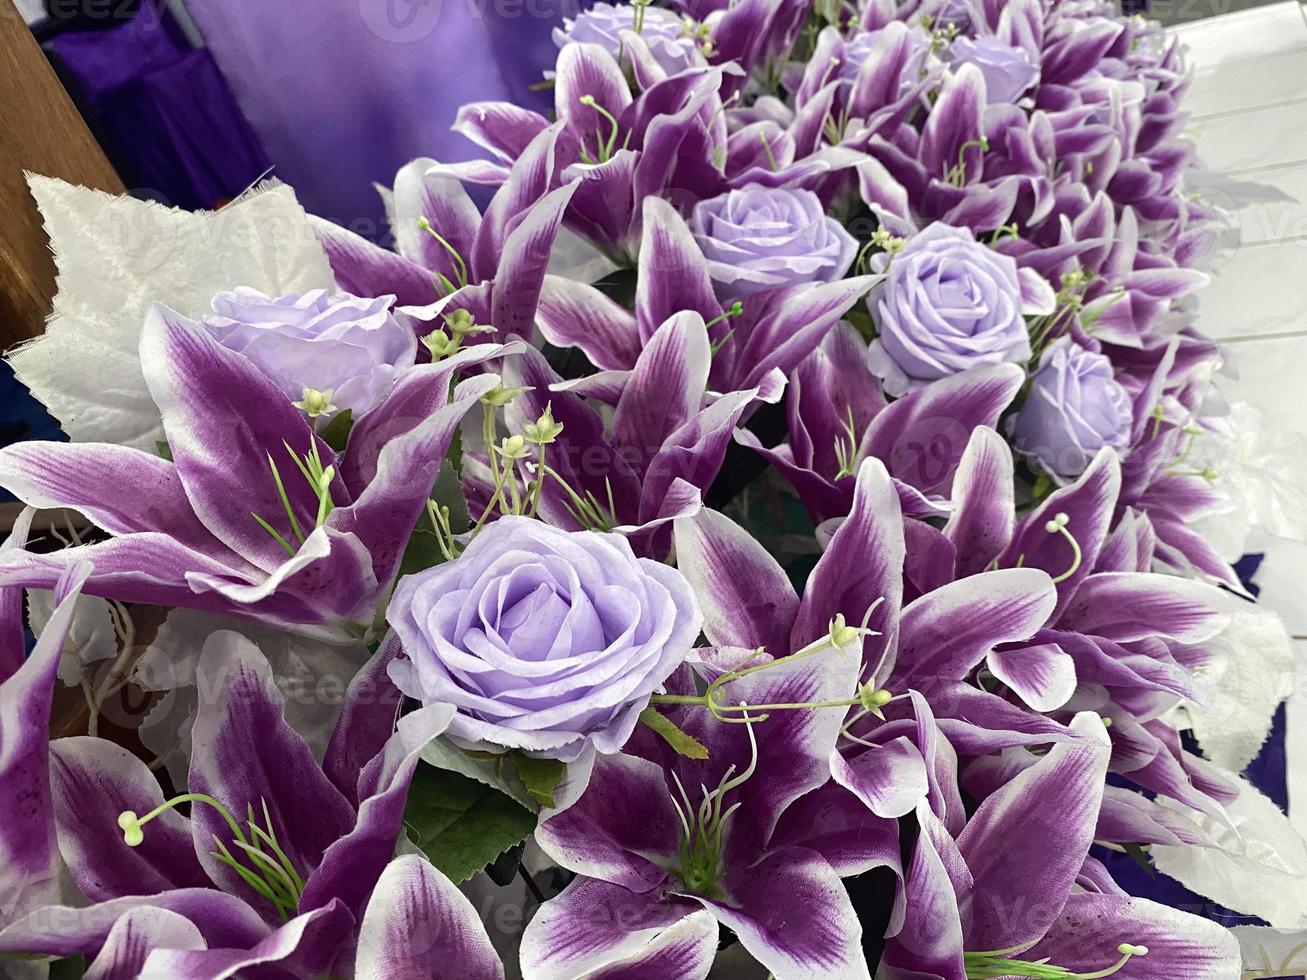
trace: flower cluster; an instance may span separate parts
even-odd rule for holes
[[[84,332],[125,362],[113,406],[97,405],[76,370],[27,378],[76,440],[0,449],[0,485],[34,508],[68,508],[86,521],[60,549],[28,537],[29,511],[0,552],[0,854],[0,955],[83,957],[94,977],[504,976],[499,949],[515,948],[526,979],[592,976],[706,977],[720,954],[785,978],[1237,978],[1241,964],[1233,933],[1117,884],[1113,859],[1195,847],[1224,855],[1257,791],[1240,778],[1285,691],[1257,698],[1238,740],[1203,706],[1246,638],[1276,634],[1194,520],[1221,504],[1219,475],[1188,461],[1209,436],[1220,350],[1185,320],[1217,213],[1189,183],[1194,150],[1182,131],[1183,66],[1160,30],[1096,0],[867,0],[862,3],[598,3],[557,29],[551,118],[505,102],[463,106],[455,126],[488,154],[463,164],[416,159],[395,176],[393,251],[302,212],[280,185],[172,232],[200,259],[186,269],[120,262],[139,308],[95,318],[97,289],[65,270],[47,351]],[[253,224],[276,216],[294,227],[279,258],[203,223]],[[37,178],[32,187],[57,237],[90,194]],[[57,680],[83,689],[90,721],[70,737],[50,721]],[[484,920],[471,895],[532,906],[524,932]],[[149,716],[99,728],[123,693],[149,693]],[[156,205],[121,202],[145,227],[175,220]],[[22,655],[24,596],[38,641]],[[483,210],[464,185],[494,188]]]

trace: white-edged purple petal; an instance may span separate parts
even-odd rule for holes
[[[260,975],[264,968],[281,968],[292,976],[319,975],[330,970],[343,948],[347,948],[353,929],[352,917],[342,904],[335,904],[296,916],[249,948],[217,948],[195,951],[156,949],[149,954],[138,980],[226,980]]]
[[[195,854],[190,821],[173,810],[164,811],[147,825],[142,843],[134,848],[125,843],[118,821],[119,814],[129,810],[143,816],[165,802],[160,783],[144,762],[124,748],[104,739],[78,736],[56,740],[51,746],[50,776],[59,849],[72,879],[87,898],[99,902],[133,895],[154,894],[172,889],[212,887]]]
[[[1014,467],[1011,450],[997,431],[986,426],[980,426],[973,430],[970,441],[959,463],[953,484],[953,511],[943,531],[957,550],[956,574],[960,576],[972,575],[985,570],[1006,549],[1015,528]]]
[[[1085,893],[1071,895],[1058,919],[1050,927],[1046,937],[1021,957],[1032,960],[1043,958],[1074,973],[1090,973],[1112,967],[1121,957],[1117,947],[1124,942],[1148,948],[1147,955],[1133,957],[1112,976],[1121,980],[1157,980],[1164,977],[1179,980],[1226,980],[1241,975],[1242,965],[1238,941],[1229,929],[1202,917],[1140,898]]]
[[[88,966],[83,980],[136,980],[141,976],[147,957],[152,950],[201,950],[207,948],[204,939],[194,924],[184,917],[166,909],[141,906],[128,911],[114,923],[100,951]]]
[[[599,880],[579,876],[559,895],[543,905],[529,923],[522,938],[521,963],[524,980],[569,980],[608,968],[637,964],[644,955],[656,955],[662,950],[662,935],[699,911],[693,901],[664,897],[661,888],[639,893]],[[707,934],[706,923],[700,921],[690,933],[702,942]],[[712,942],[715,953],[715,933]]]
[[[675,521],[675,537],[678,566],[699,597],[705,620],[704,631],[711,644],[752,650],[762,646],[773,658],[790,654],[789,637],[800,604],[794,588],[778,563],[755,538],[724,514],[704,509],[694,516]]]
[[[276,540],[253,518],[255,514],[279,530],[287,541],[294,538],[268,459],[276,462],[288,500],[300,527],[313,527],[319,499],[296,470],[290,451],[302,458],[315,440],[303,413],[247,358],[222,346],[208,331],[157,304],[148,315],[141,337],[141,360],[152,397],[160,408],[177,473],[197,517],[211,533],[240,556],[268,572],[278,567],[287,556]],[[325,466],[335,460],[330,448],[320,445]]]
[[[275,833],[287,857],[302,877],[307,876],[334,842],[351,831],[356,821],[353,807],[326,777],[305,741],[283,720],[283,703],[266,660],[249,639],[227,630],[213,633],[204,645],[200,663],[200,675],[219,679],[226,698],[203,698],[193,726],[189,791],[209,794],[241,819],[251,806],[262,824],[265,804]],[[231,830],[212,807],[196,807],[191,818],[196,851],[209,876],[226,889],[241,895],[245,887],[235,873],[212,857],[214,836],[231,846]]]
[[[658,327],[674,314],[686,310],[698,312],[707,323],[722,313],[721,304],[716,300],[707,271],[707,264],[687,225],[670,204],[659,197],[649,196],[643,203],[643,235],[639,258],[639,272],[636,314],[641,338],[647,341]]]
[[[52,703],[61,651],[73,619],[76,601],[91,567],[73,563],[58,579],[55,590],[56,608],[27,660],[0,684],[0,781],[5,786],[0,806],[0,908],[7,918],[30,906],[53,898],[57,859],[51,788],[48,775],[49,737]],[[13,589],[18,595],[18,607],[5,610],[17,615],[17,628],[22,629],[21,589]],[[7,631],[12,623],[0,623]]]
[[[865,626],[876,632],[862,640],[863,660],[875,665],[894,638],[902,599],[905,546],[899,498],[893,483],[880,460],[872,458],[864,460],[857,472],[852,511],[836,531],[809,578],[791,636],[791,645],[796,650],[828,633],[831,620],[837,615],[843,615],[848,626]]]
[[[958,848],[973,878],[974,888],[960,908],[969,921],[967,944],[976,950],[1003,950],[1023,946],[1042,937],[1059,914],[1091,844],[1102,797],[1110,747],[1102,721],[1089,712],[1077,715],[1071,725],[1080,738],[1056,743],[1036,764],[1024,770],[981,804],[958,838]],[[1020,914],[1013,915],[1013,901],[1024,898]],[[1010,845],[1018,838],[1024,843],[1019,849]]]
[[[597,757],[586,790],[574,804],[559,811],[545,813],[536,831],[536,839],[542,849],[564,867],[628,890],[646,892],[664,882],[668,874],[657,862],[671,862],[677,853],[679,825],[669,784],[660,765],[638,757],[620,754]]]
[[[773,974],[797,980],[856,980],[871,977],[861,944],[862,926],[839,877],[822,856],[802,848],[794,847],[776,850],[750,869],[727,876],[726,887],[730,901],[700,900],[722,923],[734,931],[746,949]]]
[[[505,972],[474,906],[449,880],[421,856],[407,855],[392,860],[378,880],[361,921],[354,975],[357,980],[403,980],[407,978],[453,976],[475,980],[499,980]]]
[[[579,347],[594,366],[602,370],[630,370],[640,355],[642,343],[634,315],[593,286],[555,275],[545,275],[536,311],[536,324],[545,340],[558,347]]]
[[[987,665],[994,676],[1008,686],[1033,710],[1046,713],[1061,707],[1069,701],[1076,689],[1076,672],[1074,659],[1055,644],[1048,643],[993,651],[987,655]]]
[[[895,685],[919,687],[943,681],[960,680],[999,644],[1027,639],[1046,623],[1056,603],[1056,591],[1048,574],[1036,569],[1003,569],[958,580],[927,594],[905,607],[900,620],[897,659],[894,671]]]

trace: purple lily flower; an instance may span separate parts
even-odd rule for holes
[[[27,442],[0,450],[0,484],[36,507],[72,507],[110,534],[107,541],[47,554],[11,550],[0,557],[0,583],[33,587],[51,587],[71,565],[84,560],[95,565],[84,589],[90,595],[233,614],[336,640],[368,631],[377,603],[390,584],[460,419],[498,380],[487,374],[460,382],[450,399],[450,381],[456,372],[512,351],[486,344],[407,372],[384,402],[355,423],[344,452],[336,455],[314,432],[311,422],[254,364],[164,308],[155,307],[143,331],[141,358],[151,392],[162,413],[172,460],[125,447],[90,443]]]
[[[305,742],[285,723],[267,663],[253,645],[235,633],[214,633],[201,657],[227,680],[222,698],[205,702],[196,723],[188,794],[169,803],[145,763],[108,741],[85,737],[62,738],[50,745],[53,825],[71,878],[90,905],[38,907],[0,929],[0,951],[85,956],[97,977],[169,976],[208,980],[249,975],[285,978],[354,967],[357,976],[404,975],[384,971],[444,972],[487,978],[502,977],[502,970],[471,904],[440,874],[416,856],[391,860],[402,823],[404,803],[421,748],[447,725],[453,710],[440,705],[404,716],[392,736],[399,696],[384,678],[395,645],[382,648],[351,687],[325,762],[319,767]],[[176,802],[190,802],[190,817],[177,814]]]
[[[1237,940],[1225,929],[1205,919],[1097,887],[1083,872],[1099,811],[1109,751],[1102,723],[1088,712],[1071,721],[1080,738],[1060,743],[985,800],[955,836],[925,804],[918,805],[917,818],[921,831],[908,873],[906,926],[887,944],[880,973],[889,980],[962,980],[969,976],[1052,976],[1056,966],[1070,976],[1111,976],[1126,980],[1148,980],[1160,976],[1216,980],[1237,974],[1240,962]],[[1019,849],[1009,846],[1017,836],[1025,843]]]
[[[433,159],[416,159],[397,172],[392,196],[393,224],[398,252],[391,252],[329,222],[316,219],[315,228],[339,284],[360,296],[396,295],[401,310],[419,331],[443,312],[466,309],[478,324],[494,326],[502,338],[510,335],[531,336],[536,301],[562,217],[578,186],[573,183],[562,186],[555,163],[560,127],[531,127],[531,137],[520,142],[520,165],[503,175],[500,187],[482,216],[459,180]],[[520,119],[512,118],[516,133],[521,136]]]
[[[719,472],[733,430],[747,407],[761,394],[757,387],[725,394],[711,401],[706,397],[710,341],[702,316],[691,310],[669,317],[650,339],[616,394],[611,428],[606,428],[601,415],[554,373],[542,355],[530,348],[505,369],[505,385],[527,389],[505,411],[510,428],[519,429],[548,410],[564,428],[550,448],[549,465],[565,482],[546,481],[540,501],[540,514],[547,522],[569,529],[599,528],[627,535],[638,556],[664,557],[670,545],[669,521],[699,509],[703,492]],[[471,487],[471,500],[489,499],[488,489]],[[591,393],[606,380],[600,375],[581,390]]]
[[[788,977],[868,977],[868,968],[861,949],[861,926],[839,878],[875,867],[898,868],[897,826],[862,810],[861,821],[839,827],[825,810],[793,825],[786,813],[806,810],[806,798],[829,785],[828,761],[842,720],[839,711],[778,711],[747,724],[714,721],[704,709],[675,709],[675,722],[708,747],[708,759],[700,763],[674,755],[649,742],[627,746],[633,754],[599,757],[584,793],[571,805],[544,815],[536,839],[552,858],[583,876],[544,906],[528,926],[521,951],[524,974],[530,980],[631,971],[630,975],[704,977],[716,951],[718,922],[732,929],[750,954],[775,974]],[[858,664],[854,655],[829,650],[732,681],[731,699],[761,705],[845,698],[855,686]],[[701,787],[703,807],[688,798]]]
[[[1037,568],[1004,568],[952,580],[951,576],[912,596],[913,575],[924,576],[916,563],[934,560],[936,542],[919,534],[922,523],[903,520],[898,494],[882,463],[870,458],[859,467],[852,513],[837,530],[799,598],[779,565],[758,542],[724,516],[706,511],[676,523],[676,549],[679,567],[698,593],[705,618],[705,634],[713,645],[750,650],[762,647],[773,656],[790,654],[821,637],[837,614],[872,631],[862,644],[861,688],[868,692],[889,691],[896,701],[882,712],[889,721],[924,716],[920,706],[902,704],[911,690],[927,697],[938,728],[961,755],[980,755],[1011,745],[1044,743],[1067,737],[1066,728],[967,682],[982,662],[992,665],[997,648],[1030,639],[1048,622],[1057,598],[1049,574]],[[862,738],[870,722],[853,732]]]
[[[724,308],[714,291],[708,263],[685,220],[668,203],[653,197],[644,200],[638,278],[634,313],[627,311],[591,286],[552,276],[546,277],[537,313],[539,330],[550,343],[560,347],[578,347],[601,372],[601,377],[618,382],[634,369],[644,347],[669,318],[693,310],[708,326],[711,346],[701,365],[708,369],[707,389],[724,394],[758,387],[760,400],[778,401],[787,377],[875,283],[876,277],[861,276],[815,285],[809,283],[755,292],[733,308]]]
[[[1131,511],[1115,517],[1121,477],[1115,453],[1105,448],[1076,483],[1058,490],[1014,523],[1011,451],[994,432],[974,437],[955,484],[954,511],[942,534],[952,547],[941,552],[954,563],[935,572],[945,577],[991,566],[1039,568],[1056,577],[1057,609],[1027,643],[1007,644],[989,655],[988,669],[1019,701],[1040,712],[1090,708],[1113,720],[1110,734],[1114,749],[1110,768],[1143,789],[1221,818],[1221,805],[1237,796],[1237,789],[1201,758],[1182,748],[1175,730],[1155,719],[1180,700],[1197,698],[1188,665],[1230,622],[1214,586],[1151,572],[1156,539],[1147,518]]]
[[[788,442],[766,448],[752,433],[741,429],[735,438],[770,460],[793,486],[815,522],[845,515],[852,505],[855,474],[861,459],[880,458],[894,479],[904,513],[917,518],[946,514],[953,478],[972,433],[979,427],[993,427],[1023,384],[1024,374],[1015,364],[976,369],[933,383],[887,405],[878,380],[868,366],[865,344],[851,327],[844,325],[832,331],[795,371],[787,404]]]

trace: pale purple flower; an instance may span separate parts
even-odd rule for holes
[[[983,35],[974,39],[963,36],[955,39],[950,47],[953,65],[972,63],[981,71],[985,81],[988,105],[1013,104],[1039,80],[1040,68],[1025,49],[1013,46],[995,37]]]
[[[1114,376],[1112,363],[1106,356],[1083,348],[1066,337],[1050,345],[1042,354],[1027,401],[1017,415],[1012,431],[1015,448],[1038,461],[1042,468],[1057,479],[1071,479],[1082,473],[1103,446],[1121,451],[1129,446],[1133,416],[1130,396]]]
[[[591,746],[606,754],[617,751],[629,737],[640,713],[693,646],[702,622],[694,595],[680,573],[659,562],[636,558],[626,540],[614,534],[565,531],[528,518],[505,517],[485,527],[459,559],[401,580],[387,613],[408,657],[391,668],[400,689],[427,704],[451,704],[458,710],[448,732],[458,742],[474,747],[516,748],[571,761]]]
[[[705,65],[705,61],[686,27],[686,20],[674,11],[661,7],[650,5],[643,7],[643,16],[635,4],[612,4],[600,2],[581,12],[574,18],[565,18],[563,28],[555,28],[552,37],[559,48],[574,43],[598,44],[615,57],[619,57],[623,45],[622,32],[635,32],[638,17],[640,21],[639,35],[658,63],[670,76],[688,68]]]
[[[306,389],[331,393],[331,402],[340,409],[350,409],[355,419],[375,407],[391,392],[399,375],[416,363],[416,336],[390,314],[393,295],[365,298],[320,290],[270,297],[253,288],[242,287],[213,297],[213,314],[200,321],[222,345],[247,357],[294,402],[300,401]]]
[[[735,299],[762,290],[807,283],[836,281],[845,274],[857,253],[857,242],[836,219],[827,216],[820,198],[811,191],[749,185],[695,205],[690,225],[708,264],[708,272],[722,298]]]
[[[879,335],[869,350],[870,365],[891,394],[899,395],[922,385],[976,367],[1026,361],[1032,355],[1024,312],[1050,312],[1053,298],[1049,285],[1023,270],[1020,274],[1014,259],[996,252],[976,240],[970,232],[936,223],[912,238],[901,252],[889,259],[885,280],[875,293],[875,317]]]

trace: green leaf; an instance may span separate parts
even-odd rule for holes
[[[430,765],[466,776],[509,796],[528,809],[534,809],[534,801],[514,769],[502,765],[503,755],[476,755],[466,752],[445,738],[437,738],[426,744],[421,753],[421,758]]]
[[[531,798],[540,805],[546,807],[555,807],[554,791],[566,772],[566,764],[557,760],[533,758],[519,751],[514,751],[508,755],[511,762]]]
[[[430,765],[419,765],[409,791],[404,819],[409,838],[443,874],[455,883],[460,883],[494,862],[503,853],[523,841],[535,827],[536,815],[506,795],[470,777]]]
[[[699,741],[681,729],[653,706],[649,706],[639,715],[639,720],[660,736],[679,754],[688,758],[699,760],[707,759],[709,755],[708,749]]]
[[[319,435],[333,450],[339,453],[344,451],[353,423],[351,409],[346,408],[336,414],[325,428]]]
[[[156,440],[156,452],[159,457],[168,461],[173,461],[172,452],[169,443],[165,440]]]

